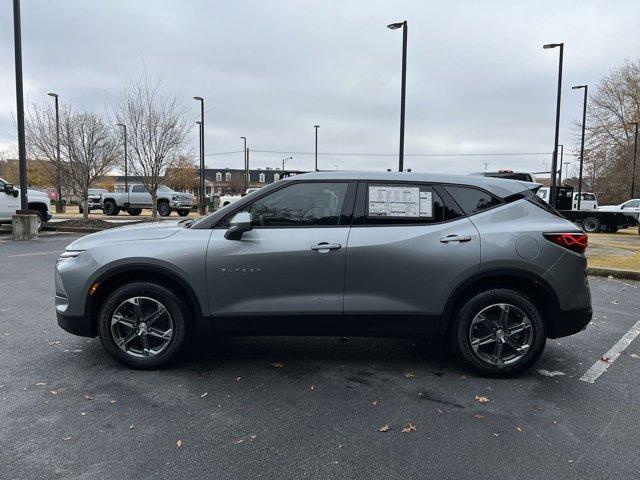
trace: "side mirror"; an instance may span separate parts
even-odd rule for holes
[[[4,187],[4,192],[9,195],[14,195],[12,196],[17,197],[18,195],[18,190],[12,185],[14,184],[10,184],[6,183]]]
[[[252,217],[251,213],[247,212],[238,212],[230,221],[230,227],[224,235],[226,239],[233,240],[241,240],[243,233],[252,230]]]

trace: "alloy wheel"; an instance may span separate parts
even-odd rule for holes
[[[111,319],[111,335],[116,345],[129,356],[147,358],[160,354],[169,344],[173,338],[174,324],[172,317],[166,307],[156,300],[148,297],[132,297],[121,303],[115,310]]]
[[[469,339],[471,347],[476,356],[484,362],[494,366],[502,366],[516,363],[526,354],[530,347],[533,339],[533,328],[530,319],[519,307],[506,303],[498,303],[484,308],[476,315],[471,323],[469,334]]]

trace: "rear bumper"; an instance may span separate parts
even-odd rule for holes
[[[592,307],[587,307],[589,308],[566,311],[559,311],[547,326],[547,337],[553,339],[572,335],[581,331],[584,330],[591,320],[592,318]]]
[[[57,310],[57,321],[59,326],[64,330],[72,334],[85,337],[93,337],[98,336],[95,327],[90,320],[90,319],[84,316],[76,316],[66,315]]]

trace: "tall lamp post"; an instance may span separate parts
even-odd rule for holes
[[[564,43],[557,43],[553,44],[547,44],[543,45],[543,49],[551,49],[559,47],[559,64],[558,75],[557,98],[556,110],[555,129],[555,135],[552,165],[551,171],[552,171],[551,185],[552,185],[550,200],[553,207],[555,207],[556,201],[556,191],[555,187],[557,186],[556,177],[558,154],[559,128],[561,103],[562,74],[563,66],[563,55]]]
[[[562,173],[563,157],[564,145],[560,144],[562,145],[558,145],[558,146],[560,150],[560,159],[558,171],[558,180],[557,182],[559,187],[563,186],[562,185]],[[565,177],[565,182],[566,180],[566,175]]]
[[[57,197],[56,206],[56,213],[62,213],[62,199],[61,176],[60,153],[60,139],[59,116],[59,95],[56,93],[48,93],[47,95],[54,98],[55,106],[56,139],[56,159],[57,163],[56,168]]]
[[[314,125],[315,133],[315,170],[317,173],[318,169],[318,131],[319,125]]]
[[[282,161],[282,168],[283,172],[285,168],[285,163],[289,160],[293,159],[292,158],[290,155],[289,157],[283,158]]]
[[[627,125],[635,125],[634,146],[634,151],[632,165],[632,171],[631,194],[631,198],[634,198],[635,192],[635,180],[636,162],[637,158],[638,136],[638,128],[639,122],[631,122]]]
[[[407,42],[408,26],[406,21],[395,23],[387,25],[388,28],[394,30],[402,27],[403,31],[402,63],[401,97],[400,129],[399,154],[399,171],[402,172],[404,168],[404,140],[405,118],[406,81]]]
[[[20,181],[20,203],[22,211],[26,211],[28,207],[27,192],[28,187],[26,161],[25,135],[24,112],[22,63],[21,37],[20,0],[13,0],[14,40],[15,67],[16,87],[17,124],[18,136],[19,173]]]
[[[246,137],[243,136],[239,137],[243,140],[244,144],[243,151],[244,159],[244,163],[243,174],[244,180],[243,185],[244,183],[245,192],[248,187],[247,182],[247,174],[248,170],[247,161],[247,141]]]
[[[117,123],[116,126],[122,127],[123,131],[124,158],[124,172],[125,192],[128,192],[128,156],[127,133],[127,128],[125,124],[121,123]]]
[[[199,204],[200,215],[205,215],[206,210],[205,201],[205,190],[204,171],[205,167],[204,156],[204,129],[205,125],[204,118],[204,101],[203,97],[196,96],[192,98],[200,102],[201,111],[200,128],[200,189],[199,187],[200,195],[200,206]]]
[[[582,122],[581,133],[581,138],[580,161],[579,165],[578,188],[578,198],[577,207],[579,211],[581,207],[582,180],[583,172],[584,153],[585,133],[586,119],[586,115],[588,92],[588,87],[589,86],[585,85],[572,86],[573,90],[584,89],[583,108]]]

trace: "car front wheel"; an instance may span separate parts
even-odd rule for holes
[[[546,334],[543,320],[538,307],[526,296],[518,291],[506,289],[493,289],[478,293],[465,302],[458,312],[451,339],[453,349],[457,356],[461,359],[478,374],[491,377],[511,377],[524,371],[535,363],[543,351],[546,341]]]
[[[130,367],[140,369],[156,369],[166,367],[176,360],[183,349],[187,338],[187,320],[184,315],[190,309],[173,292],[162,285],[149,282],[134,282],[118,288],[107,297],[100,311],[99,320],[99,333],[102,344],[115,359]]]
[[[157,208],[158,212],[161,216],[165,217],[170,215],[172,211],[171,206],[166,202],[163,202],[159,203]]]

